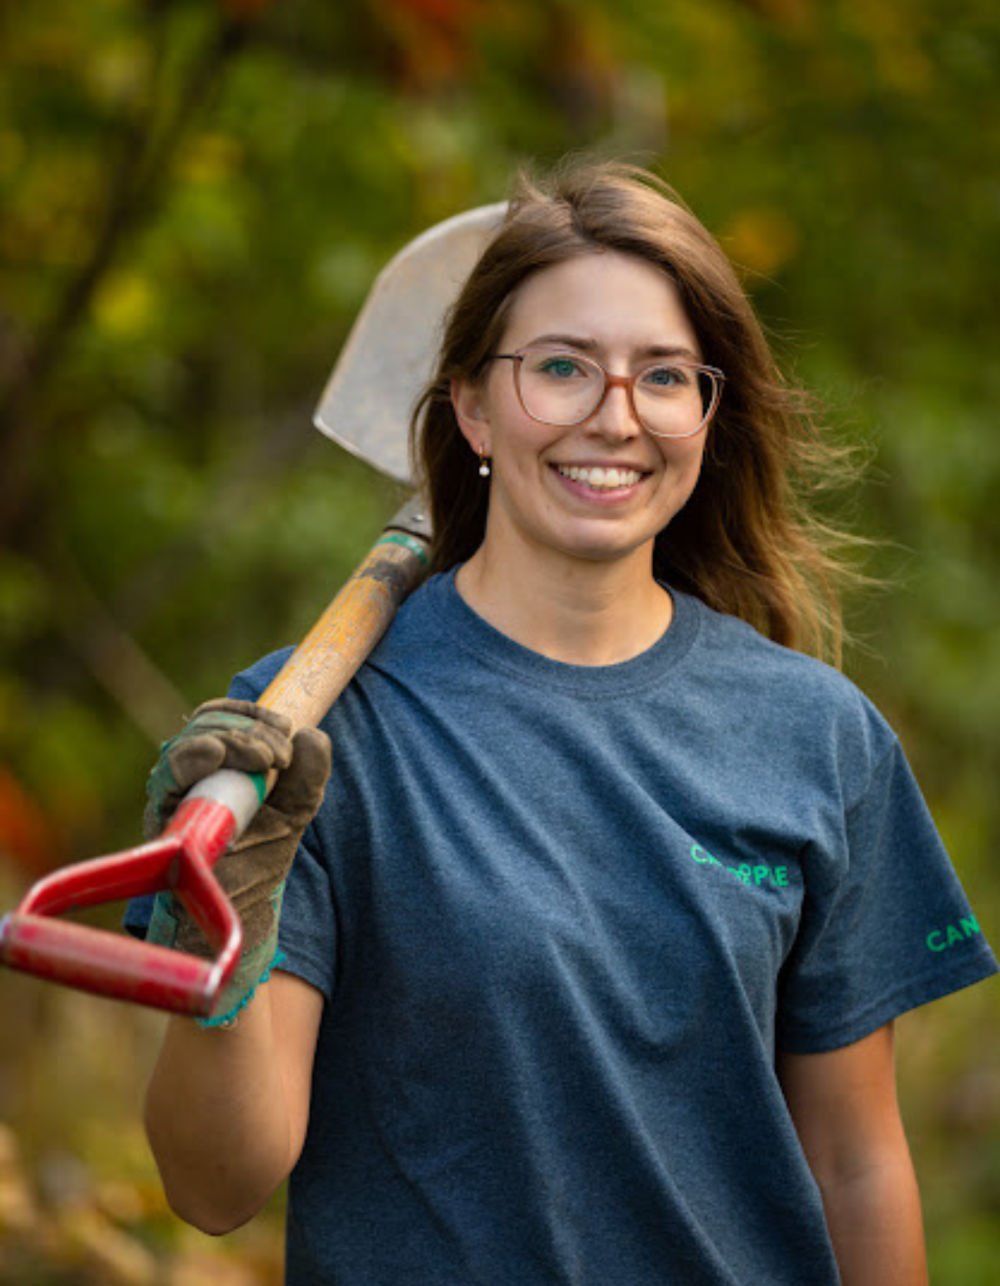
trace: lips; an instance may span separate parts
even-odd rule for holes
[[[556,471],[562,476],[596,490],[615,490],[634,486],[640,481],[643,475],[639,470],[628,468],[588,466],[584,467],[556,465]]]

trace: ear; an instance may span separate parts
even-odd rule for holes
[[[465,439],[476,454],[491,455],[489,418],[485,386],[454,378],[451,382],[450,394],[453,407],[458,424]]]

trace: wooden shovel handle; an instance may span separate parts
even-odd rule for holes
[[[429,538],[419,501],[413,501],[397,514],[375,545],[306,635],[276,677],[258,699],[258,704],[289,716],[295,729],[317,725],[386,631],[401,603],[427,573]]]

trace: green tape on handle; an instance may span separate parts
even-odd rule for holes
[[[416,556],[424,567],[429,566],[429,557],[424,543],[402,532],[391,532],[385,534],[376,542],[376,546],[389,543],[401,545],[406,548]]]

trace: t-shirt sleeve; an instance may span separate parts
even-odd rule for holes
[[[909,1010],[970,985],[997,971],[996,961],[963,890],[899,743],[894,741],[874,767],[862,797],[848,810],[837,830],[837,853],[810,850],[803,854],[804,898],[799,931],[782,974],[778,1003],[777,1038],[779,1046],[791,1052],[818,1053],[851,1044]]]
[[[327,868],[316,855],[315,829],[309,827],[298,850],[286,886],[279,925],[279,959],[276,967],[302,978],[321,991],[328,1001],[332,999],[336,980],[336,961],[338,937],[334,902]]]

